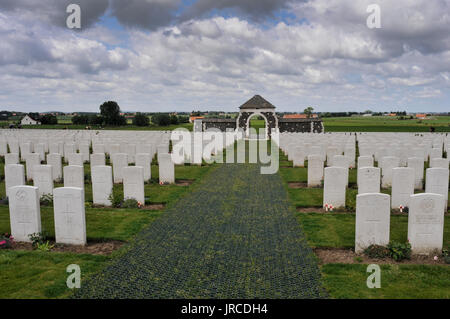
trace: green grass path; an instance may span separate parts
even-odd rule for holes
[[[234,165],[222,165],[208,175],[197,188],[166,211],[164,215],[146,228],[139,234],[126,253],[115,259],[103,270],[84,282],[75,295],[80,298],[315,298],[324,296],[320,280],[320,273],[314,254],[307,244],[303,233],[296,219],[279,175],[261,175],[257,165]]]

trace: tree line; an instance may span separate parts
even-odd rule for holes
[[[123,126],[127,125],[127,120],[125,116],[121,114],[121,109],[117,102],[113,101],[106,101],[100,107],[100,114],[82,114],[76,115],[71,118],[72,124],[77,125],[113,126]],[[143,113],[136,113],[132,120],[132,124],[136,126],[149,126],[151,123],[158,126],[177,125],[181,123],[189,123],[189,116],[180,116],[163,113],[156,113],[151,116],[151,121],[149,116]],[[57,124],[57,117],[52,114],[46,114],[40,117],[38,113],[29,113],[29,116],[39,121],[44,125],[52,125]]]

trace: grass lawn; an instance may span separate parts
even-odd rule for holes
[[[101,269],[111,257],[95,255],[83,254],[54,253],[35,251],[9,251],[5,250],[0,252],[0,284],[2,288],[0,291],[0,298],[21,298],[62,298],[67,297],[73,292],[66,285],[67,276],[66,267],[71,264],[76,264],[80,266],[81,272],[81,282],[91,274]]]
[[[82,279],[99,270],[114,256],[125,250],[125,246],[108,257],[103,256],[83,254],[31,251],[16,251],[0,250],[0,285],[2,289],[0,293],[0,298],[63,298],[68,296],[72,293],[66,286],[65,282],[67,278],[66,267],[70,264],[79,264],[82,271]],[[87,206],[86,211],[86,229],[88,242],[117,240],[122,241],[129,241],[144,228],[162,215],[164,211],[156,211],[133,209],[92,208],[88,202],[92,202],[92,189],[90,184],[86,184],[85,189]],[[158,165],[152,165],[152,182],[145,185],[145,194],[151,203],[164,203],[170,206],[187,193],[199,186],[200,179],[213,169],[215,165],[199,166],[175,166],[177,180],[182,179],[196,180],[190,187],[173,185],[162,186],[158,184]],[[50,239],[54,239],[54,216],[52,207],[41,206],[41,215],[42,229],[46,231]],[[10,232],[9,206],[0,204],[0,233]],[[114,185],[115,191],[122,196],[123,192],[123,185]],[[0,184],[0,193],[3,197],[5,193],[4,180]],[[90,171],[89,165],[85,165],[85,173]],[[0,167],[3,173],[4,168],[2,163]],[[54,186],[61,187],[61,183]]]
[[[331,298],[435,298],[446,299],[450,298],[450,267],[443,265],[381,265],[381,289],[367,289],[366,280],[369,275],[366,271],[368,265],[360,264],[325,264],[320,266],[323,284]],[[354,248],[355,232],[355,213],[308,213],[296,212],[296,217],[306,236],[309,245],[314,248]],[[280,166],[289,166],[289,168],[281,167],[279,173],[283,181],[291,202],[296,207],[321,207],[323,203],[323,188],[288,188],[288,182],[307,182],[307,161],[304,168],[292,168],[292,162],[287,161],[286,155],[280,152]],[[390,239],[399,242],[407,242],[408,216],[391,215],[390,224]],[[346,192],[346,208],[355,211],[357,189],[349,188]],[[450,248],[450,216],[445,216],[444,227],[444,248]],[[349,172],[349,184],[356,183],[356,170],[352,168]],[[383,193],[390,194],[390,189],[383,189]]]
[[[162,211],[151,211],[132,209],[114,209],[86,208],[86,219],[87,237],[88,241],[96,241],[115,240],[126,241],[130,239],[143,228],[162,214]],[[53,208],[41,206],[41,219],[42,229],[48,232],[50,238],[54,238],[54,221]],[[10,232],[9,209],[7,205],[0,205],[0,233]]]
[[[435,127],[435,132],[450,132],[450,116],[435,116],[425,120],[410,119],[400,120],[399,117],[376,116],[372,117],[346,117],[322,118],[324,126],[326,132],[429,132],[431,127]]]
[[[322,282],[332,298],[372,299],[370,298],[385,299],[409,299],[413,298],[422,299],[434,298],[439,299],[446,299],[450,298],[450,266],[441,265],[381,265],[381,288],[369,289],[366,284],[367,277],[371,274],[366,272],[368,265],[360,264],[326,264],[321,266],[322,278]]]
[[[297,212],[296,216],[304,231],[311,247],[318,248],[353,248],[355,237],[355,215],[346,213],[329,213],[325,214],[315,213],[303,213]],[[395,241],[402,242],[407,242],[407,230],[408,220],[407,216],[392,215],[390,225],[390,238]],[[450,247],[450,216],[445,216],[444,225],[444,247]]]

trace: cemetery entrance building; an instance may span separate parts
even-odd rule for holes
[[[272,132],[276,131],[280,133],[286,132],[293,133],[320,133],[324,132],[322,120],[318,118],[305,118],[286,119],[278,116],[275,111],[275,106],[259,95],[256,95],[239,107],[240,111],[236,119],[228,119],[208,118],[195,120],[194,127],[194,131],[204,131],[211,128],[219,129],[224,132],[230,129],[245,131],[245,137],[249,139],[251,119],[257,117],[263,118],[265,122],[265,137],[270,138]]]

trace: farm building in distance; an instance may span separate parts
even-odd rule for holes
[[[21,125],[39,125],[42,123],[38,120],[33,118],[29,115],[25,115],[21,120]]]

